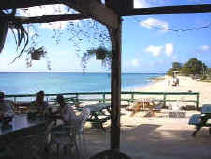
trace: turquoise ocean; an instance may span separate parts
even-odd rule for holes
[[[62,72],[5,72],[0,72],[0,91],[4,91],[7,94],[33,94],[41,90],[45,91],[45,93],[61,93],[78,92],[109,91],[111,90],[111,73],[84,73]],[[122,73],[122,90],[127,91],[133,91],[137,87],[142,87],[152,83],[151,78],[162,76],[165,74],[155,73]]]

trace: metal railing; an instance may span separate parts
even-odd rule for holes
[[[149,97],[155,99],[155,96],[160,98],[156,98],[156,100],[163,102],[165,107],[167,102],[179,102],[177,101],[186,102],[190,102],[195,103],[197,110],[199,107],[199,93],[197,92],[133,92],[123,91],[125,92],[121,92],[121,101],[125,101],[129,103],[138,100],[138,99],[149,98]],[[77,103],[88,101],[93,101],[102,102],[111,101],[111,92],[78,92],[76,93],[60,93],[68,100]],[[6,95],[7,98],[12,98],[14,102],[16,102],[18,97],[19,98],[23,98],[30,97],[34,98],[37,94],[18,94],[14,95]],[[50,102],[55,101],[55,99],[58,94],[45,94],[46,100]],[[168,96],[174,96],[174,98],[169,100]],[[191,98],[194,97],[196,98]]]

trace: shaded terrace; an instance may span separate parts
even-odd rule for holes
[[[71,15],[65,15],[55,16],[51,15],[40,17],[24,18],[5,15],[2,16],[10,19],[20,21],[24,24],[31,23],[39,23],[62,20],[74,20],[83,19],[88,17],[96,20],[107,26],[109,30],[111,38],[112,44],[112,78],[111,82],[112,90],[112,114],[111,112],[112,120],[111,129],[110,148],[114,150],[120,150],[127,153],[133,157],[141,158],[140,156],[151,158],[155,156],[147,156],[147,154],[143,154],[147,151],[151,154],[152,152],[157,157],[157,152],[160,151],[160,146],[161,143],[165,145],[163,154],[168,158],[169,154],[176,158],[178,154],[182,154],[185,153],[186,154],[182,157],[191,158],[190,154],[193,155],[200,155],[199,150],[203,150],[201,146],[202,145],[194,147],[199,151],[194,151],[189,146],[193,144],[190,138],[190,143],[186,143],[184,149],[178,150],[177,154],[174,148],[180,143],[178,138],[170,138],[170,140],[159,136],[159,132],[154,131],[160,126],[156,125],[151,125],[139,126],[133,130],[127,131],[120,133],[120,103],[121,81],[121,33],[122,31],[121,24],[122,26],[121,17],[124,16],[141,15],[158,14],[200,13],[211,12],[211,4],[194,5],[172,6],[159,7],[151,8],[133,9],[133,0],[126,0],[122,1],[118,0],[106,0],[106,6],[99,1],[95,0],[80,0],[76,1],[72,0],[64,0],[60,1],[48,0],[22,0],[18,1],[14,0],[6,1],[8,0],[4,0],[0,2],[0,9],[26,8],[28,7],[44,5],[51,4],[64,4],[82,13],[83,14]],[[170,134],[183,137],[188,131],[180,131],[179,133],[176,131],[169,131]],[[134,135],[135,138],[146,142],[139,141],[138,143],[143,145],[133,147],[136,142],[133,141]],[[96,144],[97,148],[100,144],[101,140],[96,140],[98,144]],[[185,152],[186,149],[187,147],[187,151],[193,151],[195,154]],[[135,134],[138,132],[139,135],[143,132],[144,134],[139,136]],[[209,145],[203,144],[205,145],[204,149],[211,145]],[[107,146],[101,150],[106,149],[110,147]],[[152,133],[144,133],[147,130],[147,132],[154,132]],[[129,134],[124,137],[124,133]],[[122,148],[120,145],[120,139],[121,137],[121,142]],[[148,142],[150,143],[147,147],[146,143]],[[184,137],[188,140],[190,137]],[[102,143],[108,143],[107,141],[105,142],[102,141]],[[155,150],[157,146],[159,150]],[[140,154],[136,154],[139,150]],[[149,150],[148,146],[152,147]],[[205,156],[209,154],[205,154]]]

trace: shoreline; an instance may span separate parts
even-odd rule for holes
[[[211,83],[207,82],[194,80],[189,77],[182,76],[178,76],[180,82],[179,86],[173,86],[171,85],[172,79],[172,77],[166,75],[164,76],[158,77],[158,80],[155,79],[152,83],[146,86],[142,87],[137,87],[133,90],[135,91],[148,92],[186,92],[190,91],[194,92],[198,92],[200,93],[200,97],[199,102],[200,106],[203,104],[211,104]],[[164,80],[159,80],[159,78],[162,79]]]

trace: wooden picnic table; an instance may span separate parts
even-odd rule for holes
[[[201,110],[201,114],[196,114],[192,115],[189,121],[189,125],[194,125],[196,126],[196,130],[194,131],[192,135],[195,136],[196,136],[197,132],[203,127],[209,127],[209,132],[211,135],[211,123],[208,123],[208,120],[211,119],[211,104],[204,104],[203,106],[202,104]]]
[[[88,119],[85,121],[91,122],[94,127],[97,127],[103,129],[101,130],[105,130],[104,126],[103,128],[103,123],[105,123],[107,121],[111,119],[111,114],[110,116],[111,110],[110,111],[111,107],[111,103],[98,103],[96,104],[92,104],[84,106],[83,108],[88,108],[90,111],[90,115]],[[107,115],[104,111],[105,109],[108,113]]]

